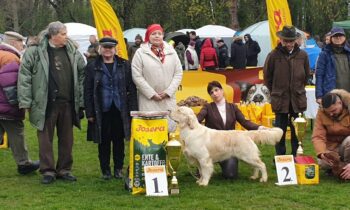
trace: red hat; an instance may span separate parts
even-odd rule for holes
[[[148,26],[147,30],[145,34],[145,42],[149,42],[149,37],[151,33],[157,30],[159,30],[163,32],[164,32],[163,28],[158,24],[153,24],[149,26]]]

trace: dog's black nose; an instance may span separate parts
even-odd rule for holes
[[[256,94],[253,99],[254,102],[262,102],[264,99],[263,95],[259,94]]]

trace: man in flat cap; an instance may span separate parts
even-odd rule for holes
[[[86,115],[88,122],[87,139],[98,143],[98,155],[103,179],[108,180],[112,178],[110,163],[111,149],[111,145],[113,145],[112,154],[114,165],[114,177],[118,179],[122,178],[122,174],[124,155],[124,138],[129,140],[131,123],[130,111],[137,110],[137,93],[136,88],[132,80],[130,63],[116,55],[116,49],[117,41],[113,38],[109,37],[100,38],[100,56],[94,61],[87,66],[84,87],[84,95]]]
[[[84,105],[83,96],[83,86],[85,62],[82,56],[77,50],[73,43],[68,39],[66,26],[62,23],[58,21],[50,23],[45,31],[41,35],[39,44],[28,48],[23,57],[19,75],[18,89],[19,107],[28,110],[31,124],[38,129],[37,132],[39,143],[40,171],[43,175],[42,184],[49,184],[53,182],[58,178],[68,181],[77,181],[76,177],[71,174],[73,160],[72,156],[73,136],[73,125],[80,127],[80,120],[79,113]],[[53,149],[53,138],[55,127],[57,128],[58,144],[58,153],[57,164],[55,164]]]
[[[272,109],[275,113],[275,126],[281,128],[284,132],[280,142],[275,145],[277,155],[286,155],[285,137],[288,124],[291,131],[291,141],[292,155],[296,157],[296,153],[298,145],[298,140],[295,133],[295,129],[292,122],[294,118],[298,117],[298,113],[303,113],[306,109],[307,106],[305,86],[307,82],[310,70],[308,57],[305,51],[301,50],[296,42],[300,34],[296,30],[295,26],[284,26],[282,30],[277,32],[280,42],[275,49],[270,52],[266,59],[263,71],[264,71],[264,82],[271,94],[271,101]]]
[[[319,55],[317,62],[315,73],[316,83],[316,99],[319,104],[323,103],[322,102],[322,97],[327,93],[334,89],[343,89],[350,92],[350,65],[349,61],[350,57],[350,44],[346,40],[346,35],[344,29],[337,27],[333,27],[330,32],[330,43],[325,46]]]
[[[29,158],[24,136],[24,124],[23,122],[25,114],[23,109],[19,109],[17,97],[17,81],[20,62],[21,51],[23,50],[23,42],[25,38],[18,33],[11,31],[6,31],[3,42],[0,45],[0,128],[1,132],[0,135],[4,135],[3,130],[7,133],[9,144],[10,147],[17,165],[17,171],[21,174],[27,174],[36,170],[39,168],[39,161],[32,162]]]

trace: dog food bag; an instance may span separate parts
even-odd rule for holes
[[[168,140],[168,121],[166,117],[169,112],[142,112],[138,111],[136,112],[131,112],[132,120],[131,130],[130,151],[129,186],[130,189],[133,195],[145,193],[144,166],[162,165],[166,165],[166,155],[165,146]]]

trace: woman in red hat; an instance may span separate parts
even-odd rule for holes
[[[132,61],[132,74],[133,80],[137,87],[138,91],[138,102],[140,111],[167,111],[173,109],[176,105],[175,93],[182,80],[182,66],[174,48],[167,43],[163,41],[164,31],[162,27],[158,24],[153,24],[148,27],[145,36],[145,41],[136,52]]]

